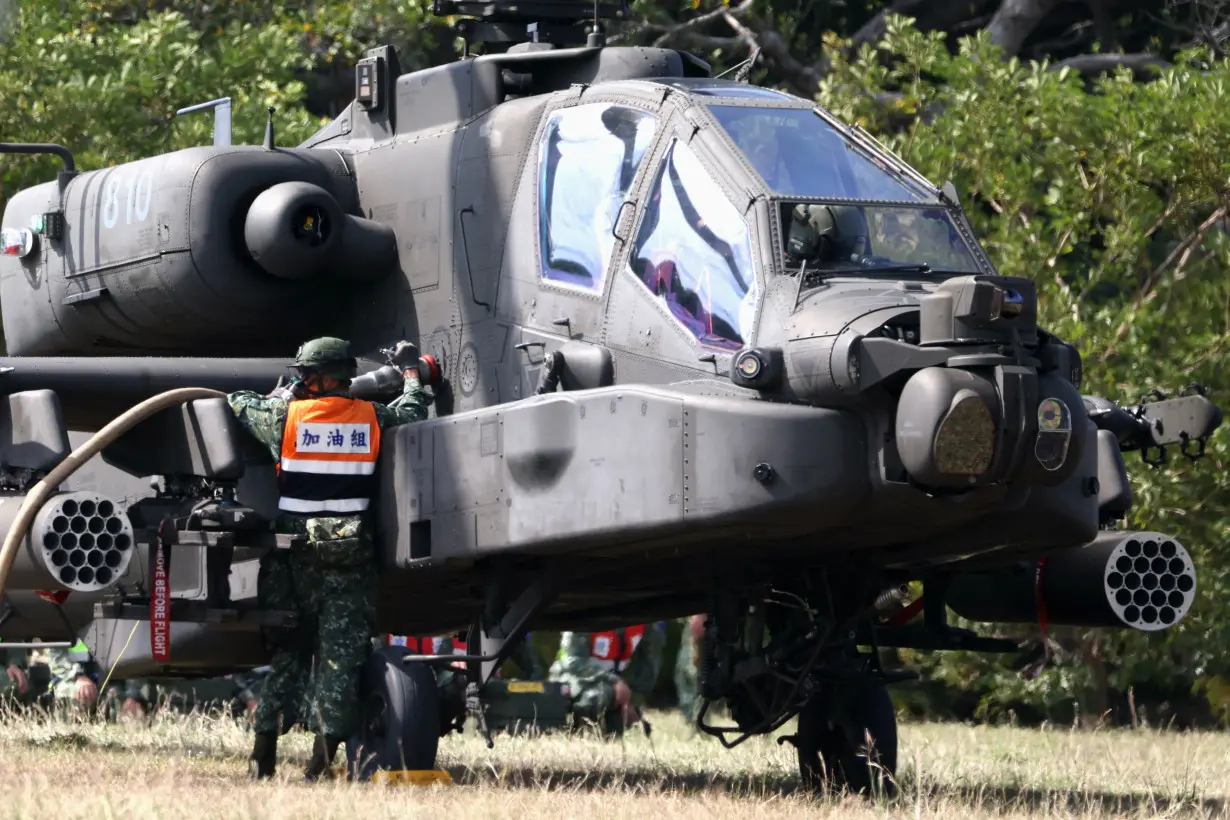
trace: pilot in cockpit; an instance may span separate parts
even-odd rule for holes
[[[792,268],[806,263],[808,268],[844,266],[860,266],[870,254],[868,225],[860,207],[846,205],[798,204],[792,209],[787,230],[786,253],[788,262]]]

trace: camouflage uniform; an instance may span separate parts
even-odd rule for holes
[[[260,700],[263,687],[271,667],[263,666],[244,673],[239,673],[229,676],[235,684],[235,697],[240,701],[246,703]]]
[[[370,637],[375,633],[376,556],[365,514],[314,517],[283,512],[277,522],[279,532],[306,535],[308,544],[288,550],[273,550],[262,558],[258,580],[258,600],[263,608],[296,611],[298,624],[294,629],[274,631],[270,668],[253,727],[258,735],[275,736],[301,721],[300,704],[308,703],[308,723],[317,735],[341,741],[358,728],[358,672],[371,650]],[[282,396],[263,396],[249,390],[229,394],[228,403],[242,426],[268,449],[276,463],[280,461],[290,398]],[[430,399],[415,378],[405,378],[403,394],[387,406],[373,402],[377,422],[381,430],[424,419]],[[349,395],[343,390],[328,394],[312,394],[310,398]],[[340,339],[323,341],[345,345]],[[306,690],[311,675],[312,692]]]
[[[113,719],[118,717],[126,703],[130,701],[135,703],[141,708],[143,713],[147,714],[157,705],[161,687],[146,679],[129,679],[110,683],[104,696],[108,714]]]
[[[676,659],[674,679],[680,709],[689,722],[695,722],[699,709],[700,702],[699,687],[699,646],[693,631],[692,623],[694,618],[702,619],[706,616],[701,615],[678,620],[682,627],[680,647]]]
[[[27,678],[29,672],[28,651],[16,649],[0,649],[0,665],[4,666],[0,676],[0,708],[16,708],[28,699],[30,693],[21,693],[16,682],[10,679],[7,672],[10,666],[15,667],[27,673]]]
[[[615,708],[615,684],[621,677],[632,691],[634,704],[642,703],[654,688],[660,672],[665,641],[665,633],[660,624],[649,624],[625,668],[617,672],[604,668],[590,654],[591,632],[563,632],[557,656],[548,673],[548,681],[567,684],[571,693],[573,714],[579,718],[601,723],[605,722],[607,714]],[[622,637],[624,630],[616,630]]]
[[[90,679],[97,686],[100,682],[99,670],[88,649],[79,639],[73,647],[53,649],[49,651],[48,667],[50,674],[50,688],[56,704],[77,708],[76,694],[82,678]]]

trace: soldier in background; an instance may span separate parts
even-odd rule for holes
[[[159,687],[151,681],[144,679],[131,679],[107,684],[103,697],[109,719],[116,719],[123,717],[141,718],[150,713],[156,705],[159,692]]]
[[[5,667],[5,675],[0,678],[0,708],[16,708],[23,704],[28,697],[31,689],[28,672],[29,667],[27,650],[0,649],[0,661]]]
[[[262,689],[271,667],[263,666],[246,672],[228,676],[227,677],[233,680],[236,688],[235,697],[237,701],[243,705],[244,714],[250,724],[255,720],[255,713],[258,706]]]
[[[680,646],[676,659],[674,679],[680,709],[689,724],[695,724],[700,704],[699,681],[700,641],[703,635],[706,617],[703,613],[679,620],[681,625]]]
[[[220,710],[236,718],[243,714],[251,722],[258,704],[261,685],[268,666],[247,672],[206,679],[189,679],[161,682],[144,679],[132,679],[116,682],[108,686],[104,698],[109,718],[128,717],[146,717],[161,709],[186,714],[193,712],[207,713]]]
[[[608,731],[619,732],[643,720],[639,708],[653,689],[660,671],[666,635],[660,623],[599,632],[562,632],[559,652],[548,673],[548,681],[567,684],[571,692],[573,714],[576,719],[597,723]]]
[[[51,649],[48,654],[48,667],[50,674],[49,688],[57,707],[74,710],[91,709],[97,704],[99,696],[99,669],[86,645],[79,638],[73,647]]]

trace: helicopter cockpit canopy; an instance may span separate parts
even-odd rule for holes
[[[778,204],[784,255],[787,271],[806,264],[808,271],[858,271],[923,265],[929,271],[973,273],[981,272],[970,247],[938,193],[891,169],[886,161],[850,141],[811,109],[711,104],[707,108],[759,176]]]

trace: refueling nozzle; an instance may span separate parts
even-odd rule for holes
[[[352,397],[365,399],[399,393],[403,389],[404,371],[412,369],[417,371],[420,383],[436,388],[442,383],[442,367],[434,355],[419,355],[417,346],[403,341],[393,347],[380,350],[389,364],[351,380],[350,393]]]

